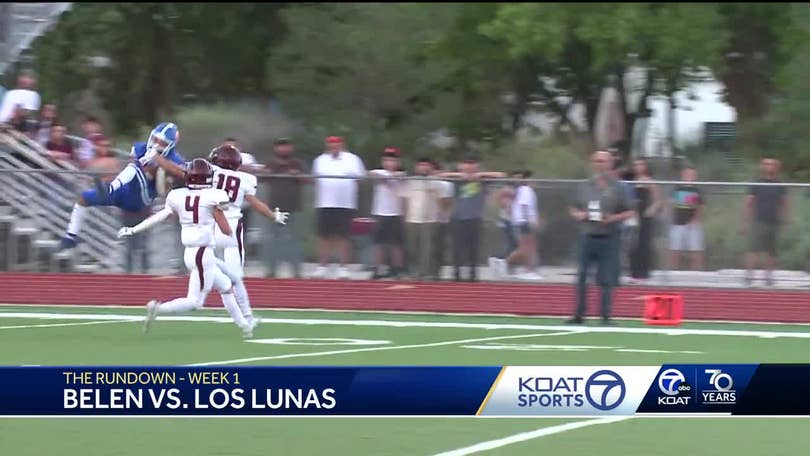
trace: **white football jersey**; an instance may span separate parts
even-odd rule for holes
[[[214,232],[216,225],[214,217],[214,210],[218,207],[227,210],[226,206],[230,205],[229,197],[224,191],[214,188],[192,189],[184,187],[171,190],[167,196],[166,203],[178,216],[181,227],[181,241],[185,247],[213,247],[215,243]]]
[[[212,164],[214,171],[213,187],[222,190],[227,194],[232,205],[225,212],[227,219],[237,219],[242,217],[242,209],[245,204],[245,195],[256,195],[257,183],[257,178],[253,175],[245,172],[226,169]]]

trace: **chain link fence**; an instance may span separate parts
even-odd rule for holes
[[[751,247],[754,236],[760,233],[745,222],[745,200],[752,186],[768,186],[768,184],[735,182],[695,182],[688,185],[700,190],[706,208],[693,226],[703,240],[681,240],[683,249],[696,251],[672,255],[673,217],[680,196],[674,191],[684,183],[673,181],[653,181],[661,196],[661,210],[645,220],[648,235],[641,241],[649,250],[649,279],[641,282],[652,285],[744,287],[745,256]],[[536,235],[542,280],[534,282],[574,282],[579,227],[568,214],[567,209],[575,194],[578,180],[526,179],[537,195],[540,227]],[[249,208],[245,209],[246,272],[248,276],[268,276],[279,245],[300,244],[301,274],[305,277],[315,269],[318,256],[313,184],[301,183],[301,210],[293,214],[294,226],[288,230],[279,230],[272,222]],[[810,184],[791,184],[785,183],[790,211],[775,231],[777,258],[774,287],[810,289]],[[353,213],[355,220],[352,233],[352,279],[369,279],[374,262],[372,253],[374,181],[368,178],[359,178],[358,209]],[[508,179],[484,180],[487,194],[478,251],[479,278],[483,280],[520,280],[517,275],[499,276],[488,267],[488,258],[503,253],[506,239],[499,222],[500,210],[495,195],[499,188],[514,183]],[[168,221],[149,235],[149,273],[161,274],[182,272],[182,247],[179,243],[179,226]],[[446,229],[442,243],[433,242],[432,249],[441,248],[434,256],[441,259],[441,279],[452,279],[453,230]],[[630,276],[630,254],[639,241],[639,226],[628,225],[623,228],[622,244],[625,281],[634,282]],[[317,178],[317,176],[259,175],[258,197],[264,201],[272,201],[270,179]],[[406,250],[404,279],[413,272],[415,252]],[[276,277],[291,277],[295,270],[282,261],[276,270]],[[0,170],[4,173],[39,173],[39,170]],[[115,244],[116,253],[124,260],[124,244]],[[755,273],[760,286],[764,272]],[[156,208],[161,206],[163,198],[156,199]],[[47,207],[48,202],[44,200],[35,203]],[[407,180],[426,178],[402,177]]]

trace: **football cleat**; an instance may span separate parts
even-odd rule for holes
[[[160,305],[160,302],[156,300],[151,300],[146,304],[147,312],[147,316],[144,322],[144,326],[143,327],[144,333],[148,333],[151,325],[156,318],[158,309]]]
[[[69,233],[65,233],[67,234],[62,238],[60,245],[60,250],[65,250],[75,248],[78,242],[79,242],[78,238],[74,235]]]

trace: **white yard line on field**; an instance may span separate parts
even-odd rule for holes
[[[787,338],[810,339],[810,331],[770,331],[719,329],[663,328],[654,327],[586,326],[503,323],[478,323],[443,321],[428,321],[360,319],[268,318],[262,318],[262,323],[273,324],[356,326],[371,327],[428,328],[444,328],[502,330],[555,331],[563,330],[580,333],[647,334],[681,336],[727,336],[773,338]],[[72,320],[119,320],[136,321],[141,318],[135,315],[68,313],[12,312],[0,311],[0,318],[14,318]],[[178,315],[176,316],[160,316],[158,321],[177,322],[231,323],[231,318],[224,316]]]
[[[43,328],[56,327],[78,326],[87,325],[94,325],[116,323],[122,323],[130,321],[141,321],[140,317],[135,319],[125,320],[116,320],[94,321],[85,322],[65,323],[43,324],[27,325],[5,326],[0,326],[0,330],[15,329]]]
[[[523,338],[538,337],[563,336],[577,333],[572,331],[564,331],[561,332],[500,336],[486,338],[454,340],[430,343],[393,346],[375,347],[326,351],[320,352],[310,352],[268,356],[235,359],[220,361],[189,364],[188,366],[205,366],[238,364],[261,361],[296,358],[325,356],[363,352],[426,348],[460,344],[464,343]]]
[[[316,308],[318,307],[300,308],[270,307],[259,307],[252,310],[259,315],[266,312],[314,313],[361,314],[408,315],[475,317],[512,318],[519,318],[524,320],[557,319],[564,318],[559,315],[549,315],[535,314],[531,315],[507,313],[471,312],[451,312],[392,310],[344,309]],[[95,304],[79,305],[73,304],[67,305],[16,303],[0,303],[0,307],[43,308],[59,309],[72,308],[117,309],[138,309],[137,306],[127,305]],[[788,326],[805,327],[810,326],[808,322],[785,322],[742,320],[725,320],[683,319],[683,323],[716,324]],[[643,321],[641,317],[614,317],[615,321]]]
[[[596,425],[612,423],[626,420],[633,417],[623,416],[625,417],[610,417],[576,422],[542,428],[532,431],[525,432],[502,438],[483,442],[470,446],[436,454],[435,456],[465,456],[502,447],[513,444],[568,431]]]

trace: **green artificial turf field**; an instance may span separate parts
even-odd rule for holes
[[[690,323],[678,328],[656,328],[625,320],[615,327],[587,326],[579,329],[562,325],[559,319],[482,316],[258,310],[263,322],[252,341],[243,341],[222,310],[206,310],[182,316],[160,318],[147,336],[141,330],[143,309],[47,306],[1,306],[0,311],[0,365],[552,365],[656,365],[664,363],[722,363],[809,362],[810,330],[808,326]],[[637,418],[600,419],[368,418],[290,418],[0,419],[0,455],[141,455],[145,454],[240,455],[381,455],[552,454],[601,456],[710,454],[761,455],[803,454],[810,443],[810,419],[720,418]]]

